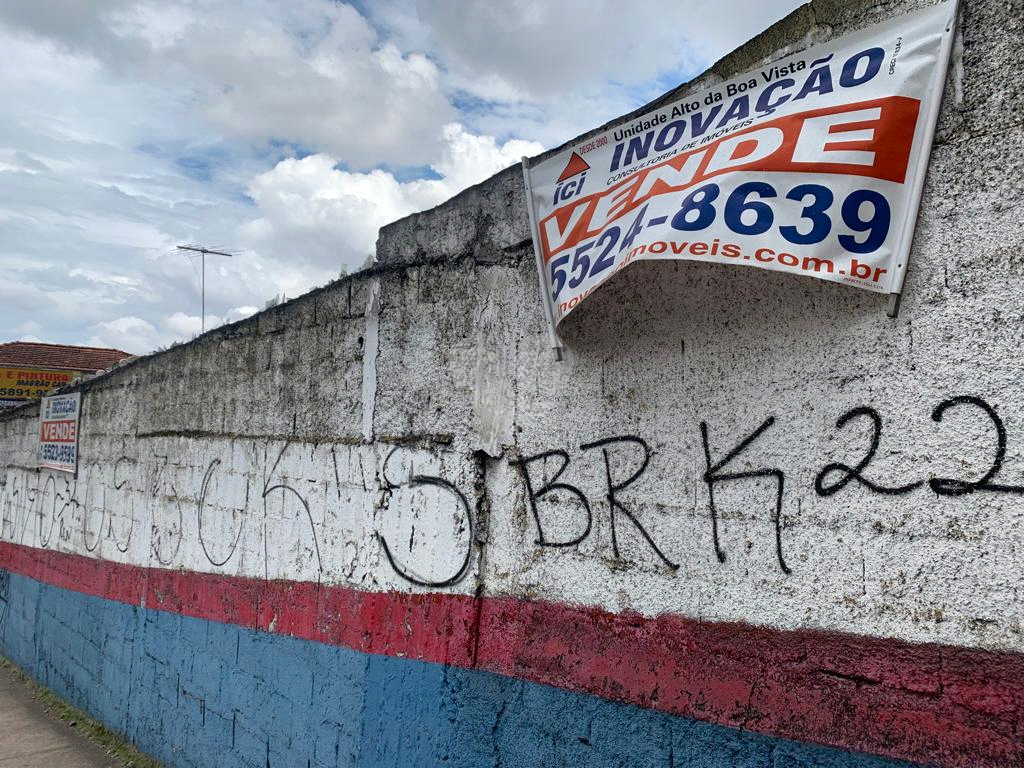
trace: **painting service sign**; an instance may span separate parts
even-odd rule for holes
[[[80,374],[69,371],[26,369],[22,368],[0,367],[0,398],[13,401],[25,401],[41,398],[47,391],[69,384]]]
[[[45,469],[75,473],[77,469],[77,450],[81,392],[42,398],[38,451],[38,465],[40,469]]]
[[[677,259],[749,266],[815,277],[882,293],[901,291],[948,61],[957,6],[948,0],[805,51],[658,108],[531,166],[523,159],[538,265],[552,337],[558,347],[555,326],[595,289],[634,260]]]

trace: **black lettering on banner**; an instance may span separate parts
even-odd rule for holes
[[[841,490],[853,480],[863,485],[873,492],[890,495],[900,495],[908,493],[921,486],[921,482],[892,487],[881,486],[864,477],[862,473],[873,459],[879,446],[882,426],[882,420],[877,411],[866,405],[849,410],[836,421],[836,428],[841,429],[850,421],[860,416],[866,416],[872,421],[872,431],[871,444],[866,454],[856,466],[852,468],[845,464],[836,462],[827,464],[815,478],[815,490],[818,495],[825,497],[833,495]],[[842,476],[830,485],[826,484],[830,473],[842,473]]]
[[[616,558],[620,558],[616,525],[616,513],[622,514],[630,521],[659,557],[670,569],[677,570],[679,566],[668,559],[636,517],[616,498],[616,492],[621,491],[633,484],[646,470],[652,453],[646,442],[639,437],[631,436],[619,436],[581,445],[581,450],[589,450],[601,447],[606,471],[607,497],[610,508],[613,553]],[[639,445],[645,453],[640,467],[626,480],[617,483],[612,480],[609,452],[606,447],[618,443]]]
[[[67,466],[74,465],[76,456],[76,450],[74,445],[64,444],[46,443],[41,447],[40,454],[42,460],[46,462]]]
[[[431,581],[419,578],[410,573],[397,562],[383,534],[377,532],[376,537],[380,542],[389,564],[398,576],[415,585],[433,588],[442,588],[452,586],[461,582],[469,571],[474,539],[474,522],[467,499],[455,485],[442,478],[424,475],[414,475],[407,481],[409,486],[425,485],[445,489],[457,499],[468,526],[468,533],[466,553],[460,568],[452,577],[441,581]],[[402,486],[394,483],[387,477],[387,463],[399,448],[393,448],[385,460],[383,475],[386,494]]]
[[[739,480],[771,477],[777,481],[776,502],[773,517],[775,532],[775,548],[778,561],[783,573],[790,574],[791,570],[787,565],[783,556],[781,535],[782,523],[782,510],[785,476],[782,470],[776,468],[732,473],[721,473],[723,468],[742,453],[762,434],[775,423],[774,417],[770,417],[721,460],[713,464],[710,451],[707,422],[701,422],[701,432],[707,465],[704,480],[708,487],[710,508],[712,520],[713,540],[716,555],[721,563],[726,561],[726,555],[720,544],[718,532],[718,515],[714,498],[714,486],[718,483]]]
[[[940,478],[934,477],[929,480],[929,485],[936,494],[942,496],[960,496],[970,494],[980,490],[985,491],[1018,494],[1024,494],[1024,487],[991,483],[1000,470],[1005,457],[1007,438],[1006,431],[1001,419],[992,407],[981,398],[967,395],[962,395],[943,401],[933,411],[931,416],[934,422],[941,422],[944,414],[948,409],[961,405],[972,405],[984,411],[995,427],[997,436],[996,455],[988,472],[979,480],[974,482],[951,478]]]
[[[592,528],[592,512],[586,496],[576,487],[558,481],[570,463],[568,453],[560,450],[552,450],[509,463],[518,467],[525,483],[530,506],[537,528],[538,537],[534,543],[543,547],[569,547],[577,545],[587,538]],[[555,542],[548,540],[545,535],[538,507],[537,501],[550,493],[558,490],[562,490],[575,496],[581,502],[586,513],[586,525],[584,531],[576,538],[569,541]],[[534,491],[528,467],[533,463],[555,457],[561,459],[562,463],[550,480],[545,483],[538,491]]]

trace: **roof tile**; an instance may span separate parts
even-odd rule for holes
[[[0,345],[0,366],[15,367],[33,367],[70,370],[82,372],[94,372],[103,370],[122,360],[132,357],[129,353],[115,349],[48,344],[31,342],[13,342]]]

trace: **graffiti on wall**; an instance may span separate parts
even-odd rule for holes
[[[10,592],[10,572],[0,568],[0,638],[3,638],[6,626],[6,622],[9,610]]]
[[[846,411],[834,424],[838,432],[854,421],[865,421],[871,426],[870,442],[859,459],[826,461],[815,475],[813,493],[824,499],[842,493],[852,482],[875,494],[902,495],[926,488],[938,496],[962,496],[978,492],[1024,494],[1024,486],[999,482],[1007,449],[1007,431],[995,408],[982,398],[964,394],[941,401],[931,412],[931,420],[940,426],[946,414],[958,409],[974,409],[985,417],[994,436],[993,445],[978,444],[975,456],[966,457],[968,466],[986,466],[986,470],[976,479],[927,475],[927,468],[918,469],[919,479],[888,481],[873,477],[870,466],[878,451],[883,427],[882,416],[871,406],[860,406]],[[515,461],[526,490],[526,498],[536,530],[536,546],[544,548],[575,547],[589,538],[593,529],[593,501],[578,487],[562,479],[573,460],[565,450],[547,450]],[[778,428],[776,417],[770,416],[751,432],[735,440],[727,450],[712,448],[713,443],[730,445],[726,439],[713,440],[714,430],[703,420],[699,425],[705,470],[699,480],[705,486],[714,557],[721,563],[727,562],[727,549],[720,532],[720,512],[714,491],[722,484],[767,480],[774,486],[771,507],[764,512],[771,522],[774,534],[769,546],[774,549],[777,566],[785,575],[792,572],[784,553],[784,506],[786,498],[786,472],[778,467],[733,468],[743,463],[744,455],[765,433]],[[653,556],[674,571],[679,565],[623,500],[623,491],[637,483],[648,469],[653,452],[642,437],[631,435],[614,437],[579,445],[581,453],[600,449],[605,486],[602,493],[610,516],[611,547],[614,558],[621,558],[618,530],[621,524],[629,524],[649,547]],[[576,530],[571,537],[556,539],[548,532],[542,508],[545,498],[559,493],[573,498],[579,508]],[[613,476],[611,454],[621,455],[632,453],[635,469],[625,477]],[[555,468],[545,471],[550,461]],[[564,515],[564,503],[558,509]]]
[[[255,557],[265,578],[300,575],[316,581],[330,561],[348,578],[372,579],[372,566],[382,562],[403,583],[442,589],[460,584],[470,575],[478,539],[478,495],[488,493],[479,456],[385,444],[309,444],[296,441],[211,441],[210,457],[200,466],[176,456],[173,436],[163,436],[143,459],[122,453],[114,462],[86,464],[77,478],[10,467],[0,490],[0,539],[74,549],[76,536],[84,550],[93,554],[108,548],[167,567],[184,564],[183,551],[192,546],[212,569],[251,567]],[[623,536],[637,540],[653,562],[675,573],[683,555],[645,522],[643,490],[655,454],[645,437],[628,433],[580,443],[575,456],[561,447],[505,459],[521,482],[520,498],[539,550],[574,548],[594,539],[598,509],[610,533],[611,561],[623,561]],[[873,467],[885,427],[882,414],[868,405],[843,412],[834,423],[838,435],[857,423],[867,427],[868,442],[857,456],[824,456],[808,491],[825,500],[857,487],[888,497],[927,491],[941,497],[961,497],[976,493],[1024,495],[1024,487],[1003,479],[1009,435],[996,409],[980,396],[960,395],[939,402],[929,414],[936,430],[942,430],[949,413],[972,411],[987,424],[990,444],[977,444],[975,454],[964,459],[974,478],[942,476],[916,466],[912,477],[880,477]],[[780,423],[771,415],[747,433],[729,437],[707,420],[697,424],[704,470],[697,479],[705,500],[695,502],[710,528],[711,558],[727,564],[731,545],[721,529],[720,489],[745,483],[767,484],[772,494],[760,517],[770,523],[771,539],[764,541],[782,574],[793,573],[786,555],[785,511],[795,488],[781,467],[749,459],[750,451]],[[583,466],[600,488],[597,494],[565,479],[570,466]]]
[[[108,464],[88,463],[76,477],[8,467],[7,478],[0,486],[0,539],[22,544],[112,556],[115,550],[131,560],[169,568],[189,563],[184,554],[191,548],[212,569],[251,569],[255,557],[265,579],[299,574],[314,581],[325,571],[325,548],[343,552],[345,576],[353,576],[355,561],[383,558],[398,578],[414,584],[435,587],[451,586],[464,580],[470,569],[474,528],[468,496],[456,483],[428,467],[438,460],[428,452],[391,446],[308,445],[297,441],[213,441],[206,446],[212,456],[199,466],[190,464],[174,448],[174,438],[164,438],[142,459],[123,454]],[[369,556],[360,545],[368,529],[375,552]],[[452,531],[440,538],[434,529],[447,527]]]

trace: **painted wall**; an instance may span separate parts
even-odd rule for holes
[[[899,320],[886,318],[884,297],[794,276],[689,263],[633,265],[566,320],[567,360],[556,364],[546,346],[520,173],[512,168],[438,208],[382,229],[376,268],[85,384],[78,478],[38,473],[33,467],[37,406],[0,416],[0,652],[171,766],[629,765],[634,766],[1004,766],[1024,764],[1024,575],[1024,397],[1021,392],[1024,129],[1024,2],[981,0],[966,4]],[[670,98],[913,5],[821,2],[810,3]]]

